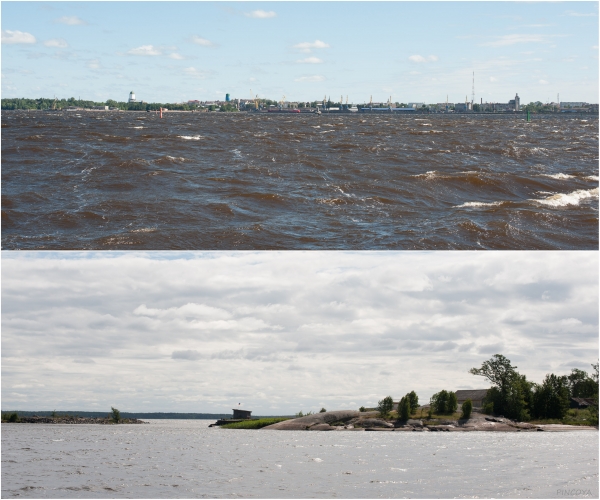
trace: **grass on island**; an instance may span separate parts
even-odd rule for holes
[[[562,419],[533,419],[528,423],[537,424],[556,424],[580,426],[591,426],[598,425],[589,409],[568,409],[566,416]]]
[[[264,418],[233,423],[229,424],[222,425],[219,427],[230,429],[259,429],[267,426],[272,424],[291,419],[288,417],[275,417],[271,418]]]

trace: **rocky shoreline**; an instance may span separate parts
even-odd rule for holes
[[[265,427],[261,430],[298,430],[321,431],[340,431],[427,432],[471,432],[475,431],[494,432],[537,432],[542,431],[551,432],[564,431],[599,430],[595,426],[577,426],[554,424],[532,424],[524,422],[517,422],[500,417],[494,417],[474,412],[468,420],[436,420],[435,423],[418,419],[412,419],[405,421],[391,421],[378,418],[378,412],[361,412],[350,410],[343,410],[320,413],[288,420]]]
[[[110,425],[133,424],[142,424],[148,423],[138,419],[128,419],[124,418],[119,421],[118,424],[110,417],[88,417],[66,416],[49,417],[41,416],[31,416],[27,417],[19,417],[18,421],[9,423],[50,424],[91,424]]]

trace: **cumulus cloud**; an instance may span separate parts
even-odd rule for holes
[[[198,36],[197,35],[193,35],[190,40],[191,40],[191,42],[201,46],[208,47],[215,47],[215,44],[209,40]]]
[[[63,39],[51,39],[43,42],[46,47],[49,47],[64,48],[68,47],[68,43]]]
[[[184,58],[183,56],[177,53],[171,53],[169,56],[169,58],[177,60],[183,60]]]
[[[162,54],[161,50],[157,48],[152,45],[144,45],[136,48],[130,49],[127,53],[131,55],[144,56],[158,56]]]
[[[292,47],[302,52],[309,53],[314,49],[321,49],[328,48],[331,46],[326,43],[319,40],[315,40],[314,42],[306,42],[298,43]]]
[[[74,26],[77,25],[87,25],[87,22],[76,16],[64,16],[60,18],[55,20],[56,23]]]
[[[297,63],[306,64],[319,64],[325,62],[321,59],[316,57],[306,57],[308,58],[301,59],[296,61]]]
[[[543,79],[540,79],[538,83],[542,85],[548,85],[549,82]]]
[[[16,30],[15,31],[9,30],[1,30],[1,44],[35,44],[36,40],[34,36],[29,33]]]
[[[243,14],[247,17],[262,19],[270,18],[274,18],[278,15],[273,11],[256,10],[254,11]]]
[[[598,252],[535,252],[501,253],[403,252],[352,252],[269,253],[257,252],[175,253],[6,253],[2,263],[2,408],[83,410],[116,404],[122,411],[185,411],[228,412],[234,400],[225,393],[245,394],[245,403],[261,414],[284,414],[303,409],[373,406],[385,394],[400,395],[414,388],[423,400],[443,388],[477,388],[482,382],[467,372],[497,352],[506,355],[530,380],[541,381],[547,372],[566,373],[573,367],[589,370],[598,353]],[[398,373],[399,365],[403,370],[400,378],[385,373]],[[573,366],[563,366],[566,360],[577,360]]]
[[[88,68],[93,69],[98,69],[100,68],[100,64],[99,60],[95,59],[94,60],[90,60],[87,65]]]
[[[413,62],[420,63],[433,62],[438,61],[438,57],[434,55],[431,55],[426,57],[419,55],[413,55],[408,58],[408,59]]]
[[[321,82],[325,80],[325,77],[321,75],[313,75],[309,76],[303,76],[295,79],[296,82]]]

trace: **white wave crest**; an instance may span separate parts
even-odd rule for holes
[[[575,177],[572,175],[560,173],[559,173],[557,174],[540,174],[543,176],[555,179],[569,179]]]
[[[570,193],[562,194],[564,193],[558,193],[541,200],[530,200],[541,204],[553,207],[559,207],[571,205],[579,205],[581,200],[598,198],[599,188],[588,190],[577,190]]]
[[[425,173],[413,175],[413,177],[422,177],[430,179],[436,177],[437,173],[437,171],[428,171]]]
[[[195,135],[197,136],[177,136],[180,138],[186,140],[199,140],[203,138],[203,136],[199,135]]]
[[[589,175],[591,176],[586,176],[585,179],[598,181],[600,180],[599,176]]]
[[[501,201],[497,201],[499,202],[488,202],[490,203],[482,202],[467,202],[460,205],[453,207],[455,208],[475,207],[473,208],[481,207],[486,207],[499,206],[503,204],[505,202]]]

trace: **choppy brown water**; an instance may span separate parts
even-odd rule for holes
[[[598,116],[536,116],[531,124],[515,116],[371,115],[285,115],[170,113],[162,120],[152,113],[71,112],[67,113],[2,112],[2,246],[6,249],[598,249]]]

